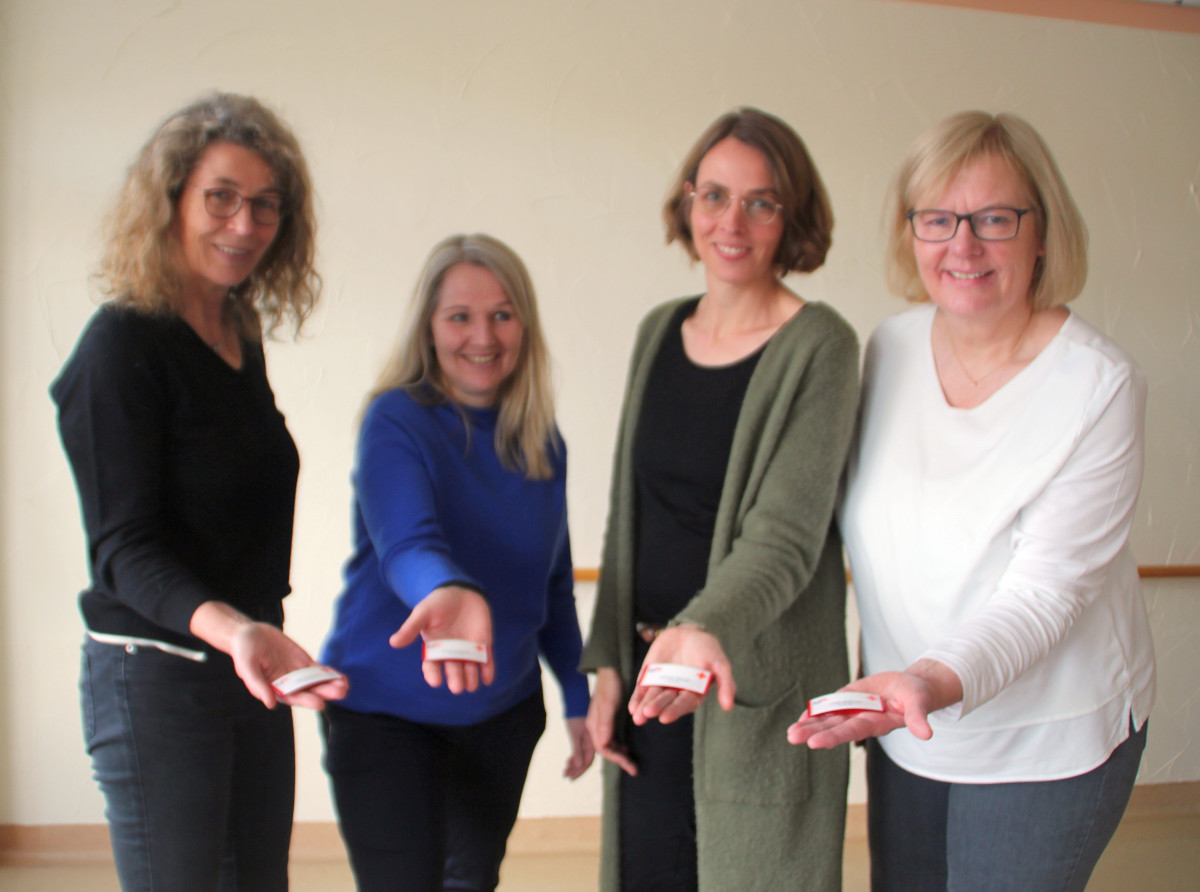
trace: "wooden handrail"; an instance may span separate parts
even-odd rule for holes
[[[1139,577],[1159,579],[1168,578],[1191,578],[1200,577],[1200,565],[1143,565],[1138,568]],[[576,582],[594,582],[598,580],[599,574],[599,568],[583,567],[575,567],[574,572]],[[850,574],[847,570],[847,581],[850,581]]]

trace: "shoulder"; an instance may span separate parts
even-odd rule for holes
[[[176,317],[165,313],[157,314],[147,313],[139,309],[113,304],[104,304],[90,319],[79,339],[77,351],[89,353],[102,353],[118,350],[126,350],[155,343],[179,323]]]
[[[868,340],[872,346],[916,342],[923,334],[928,335],[935,309],[931,304],[924,304],[919,306],[886,318],[874,329]]]
[[[808,302],[791,321],[800,323],[800,328],[807,328],[811,334],[823,338],[834,338],[848,341],[857,344],[857,335],[854,329],[845,318],[832,307],[824,302]],[[790,323],[780,331],[785,331],[791,327]]]
[[[362,426],[364,430],[381,425],[393,425],[398,424],[420,428],[431,423],[433,414],[438,407],[432,403],[426,404],[419,401],[405,388],[394,388],[377,395],[364,410]]]
[[[1065,321],[1062,328],[1057,336],[1071,352],[1087,360],[1105,373],[1118,372],[1131,375],[1140,375],[1140,369],[1133,358],[1107,336],[1077,314],[1071,312]]]
[[[835,310],[825,303],[813,302],[804,305],[770,340],[759,363],[772,367],[779,365],[790,368],[806,366],[813,362],[835,361],[857,368],[859,348],[857,334],[851,325]]]
[[[1052,352],[1052,364],[1047,366],[1045,383],[1047,387],[1061,392],[1063,399],[1073,397],[1095,408],[1106,405],[1115,399],[1119,402],[1129,402],[1132,411],[1144,411],[1147,386],[1144,374],[1134,359],[1106,335],[1072,312],[1046,350]],[[1116,399],[1122,391],[1132,396],[1130,400]]]
[[[698,296],[691,296],[667,301],[656,306],[644,316],[638,327],[637,342],[641,345],[653,339],[664,331],[678,311],[686,304],[694,304],[699,300]]]
[[[157,358],[161,353],[160,342],[177,322],[174,316],[149,314],[136,309],[112,304],[105,304],[95,312],[84,328],[72,352],[51,389],[56,399],[61,398],[78,381],[105,382],[120,388],[120,381],[131,381],[147,377],[157,381]]]

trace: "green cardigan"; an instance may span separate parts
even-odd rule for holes
[[[707,892],[795,889],[840,891],[848,750],[813,751],[787,743],[785,729],[803,712],[808,698],[833,691],[849,681],[845,633],[845,577],[841,540],[832,518],[840,475],[851,439],[857,405],[858,347],[854,330],[829,306],[810,302],[771,338],[752,375],[738,419],[716,521],[706,584],[672,623],[698,623],[718,638],[731,662],[738,693],[734,710],[725,714],[709,695],[696,713],[693,751],[700,891]],[[639,328],[628,379],[615,454],[608,520],[591,634],[580,664],[584,671],[617,666],[629,693],[638,668],[633,665],[634,482],[631,464],[636,425],[649,372],[679,300],[653,309]],[[601,891],[619,892],[619,768],[605,762]],[[619,710],[616,734],[621,737],[628,712]]]

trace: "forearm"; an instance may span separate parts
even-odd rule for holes
[[[232,653],[233,642],[237,634],[247,626],[251,625],[255,622],[225,602],[217,601],[208,601],[201,604],[192,615],[189,628],[192,634],[224,653]]]

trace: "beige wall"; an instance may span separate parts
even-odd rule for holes
[[[289,630],[314,649],[322,639],[348,547],[348,483],[355,412],[393,337],[420,261],[434,241],[454,230],[488,230],[515,246],[533,270],[556,363],[561,423],[571,448],[570,502],[577,564],[593,567],[598,559],[610,454],[627,353],[636,321],[654,302],[703,287],[700,273],[662,243],[657,204],[682,153],[712,117],[738,103],[756,104],[788,119],[803,134],[826,179],[839,221],[828,266],[792,287],[841,309],[865,337],[878,319],[902,309],[881,286],[879,212],[886,183],[907,142],[943,115],[968,107],[1014,110],[1032,120],[1052,145],[1092,229],[1092,278],[1076,309],[1127,347],[1147,369],[1151,390],[1148,473],[1134,538],[1141,563],[1199,563],[1200,283],[1200,36],[881,0],[343,0],[0,0],[0,668],[0,823],[92,822],[103,814],[80,740],[76,686],[80,624],[73,596],[87,578],[76,501],[46,389],[92,311],[86,278],[98,253],[98,222],[135,151],[165,113],[212,87],[256,93],[283,110],[307,148],[319,192],[325,301],[302,343],[269,346],[272,380],[303,457]],[[1147,584],[1164,676],[1142,779],[1164,781],[1200,779],[1200,723],[1193,707],[1199,675],[1200,588],[1192,581]],[[599,809],[595,773],[569,788],[560,778],[564,739],[554,723],[534,763],[524,814],[595,814]],[[313,717],[300,715],[299,819],[330,818]]]

